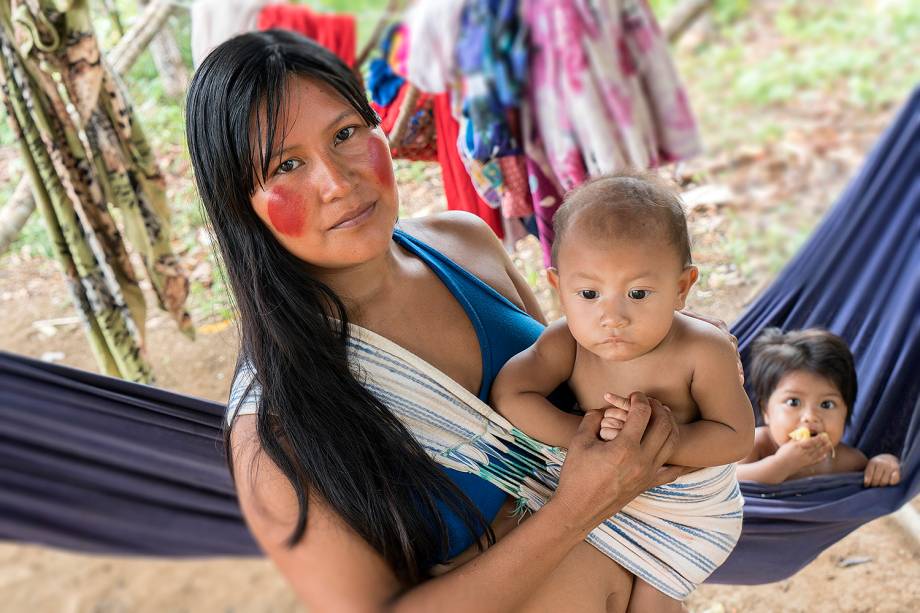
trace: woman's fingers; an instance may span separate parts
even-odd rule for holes
[[[570,447],[574,446],[577,441],[581,441],[583,444],[588,441],[596,440],[599,433],[600,423],[603,418],[603,411],[595,410],[590,410],[585,413],[573,438]]]
[[[601,429],[608,428],[621,429],[625,423],[625,419],[620,419],[609,417],[604,417],[601,422]]]

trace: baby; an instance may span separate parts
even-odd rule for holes
[[[583,410],[606,410],[600,437],[613,439],[628,418],[628,395],[639,390],[669,407],[680,426],[679,445],[668,463],[704,469],[681,477],[673,493],[658,493],[675,503],[701,499],[732,501],[731,512],[708,510],[715,517],[733,519],[715,529],[725,549],[706,561],[702,572],[658,568],[657,572],[678,573],[688,586],[686,594],[724,561],[740,534],[742,504],[732,464],[750,454],[754,428],[753,411],[738,376],[737,352],[726,335],[711,324],[682,313],[688,293],[698,277],[698,269],[692,265],[686,220],[678,196],[651,175],[625,173],[596,178],[570,193],[554,219],[555,235],[549,281],[558,293],[565,317],[549,325],[535,344],[510,360],[496,377],[491,400],[498,411],[529,436],[555,446],[566,447],[582,419],[558,410],[545,397],[566,381]],[[681,602],[645,573],[645,560],[630,569],[637,577],[630,602],[630,611],[681,611]],[[674,533],[699,531],[702,511],[678,506],[673,517],[663,520],[665,526],[680,526]],[[655,532],[644,528],[639,547],[655,547]],[[678,564],[667,551],[655,559],[658,565]],[[697,487],[708,487],[718,480],[720,491],[703,495]],[[702,545],[695,541],[685,548],[694,551]]]
[[[765,330],[754,343],[750,379],[765,425],[756,429],[754,448],[738,467],[737,474],[740,479],[776,484],[788,480],[821,474],[863,471],[865,487],[896,485],[900,479],[898,458],[890,454],[881,454],[868,459],[861,451],[840,442],[848,423],[858,388],[853,357],[847,345],[841,338],[825,330],[811,329],[784,333],[776,328]]]

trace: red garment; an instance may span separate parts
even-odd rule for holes
[[[391,146],[391,155],[396,158],[418,161],[438,161],[437,153],[436,136],[434,121],[434,106],[433,95],[422,93],[419,96],[401,142]],[[397,95],[389,105],[382,106],[371,101],[370,105],[381,118],[380,128],[389,136],[395,124],[409,87],[408,82],[404,82]]]
[[[356,22],[354,16],[345,14],[326,14],[314,12],[308,6],[281,4],[267,5],[261,10],[258,20],[258,30],[266,30],[276,28],[290,30],[304,35],[333,52],[350,67],[354,66],[356,59]]]
[[[499,238],[504,238],[504,230],[500,210],[489,206],[478,194],[460,157],[457,147],[459,125],[451,113],[449,93],[436,94],[434,101],[435,121],[437,132],[437,142],[438,160],[441,165],[445,192],[449,209],[467,211],[475,214],[487,222]]]

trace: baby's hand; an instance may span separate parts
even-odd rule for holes
[[[864,471],[864,487],[877,487],[897,485],[900,481],[900,468],[898,458],[890,454],[881,454],[870,458]]]
[[[609,441],[615,439],[624,425],[628,415],[629,399],[625,398],[609,393],[603,397],[611,406],[604,410],[604,416],[602,420],[599,435],[601,439]]]
[[[776,453],[787,465],[793,473],[800,469],[816,464],[826,459],[833,452],[833,447],[827,435],[823,434],[802,441],[790,440],[780,446]]]

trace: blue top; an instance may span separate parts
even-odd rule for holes
[[[429,245],[397,229],[394,233],[394,241],[428,265],[462,306],[476,331],[482,358],[482,381],[478,396],[482,401],[487,401],[492,384],[501,367],[512,357],[534,343],[542,332],[543,326],[524,311],[478,278]],[[488,521],[493,521],[507,497],[499,488],[476,476],[444,467],[445,473],[472,501]],[[460,519],[444,505],[438,505],[448,529],[450,544],[447,558],[455,556],[473,544],[470,534]]]

